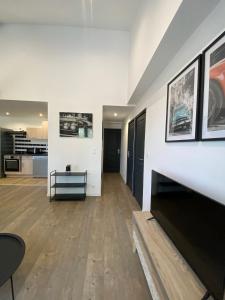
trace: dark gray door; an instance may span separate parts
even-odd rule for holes
[[[144,155],[145,135],[145,127],[146,113],[144,112],[136,118],[135,131],[135,146],[134,167],[134,195],[140,206],[142,209],[143,195],[143,183],[144,163]]]
[[[103,171],[106,172],[119,172],[120,170],[120,159],[121,139],[121,129],[104,129],[104,152]]]
[[[128,128],[128,144],[127,161],[127,184],[131,190],[132,192],[133,190],[133,178],[134,160],[134,147],[135,129],[135,122],[134,120],[130,122]]]

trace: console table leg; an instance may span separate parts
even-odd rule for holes
[[[12,295],[12,299],[15,300],[14,295],[14,289],[13,284],[13,280],[12,276],[10,277],[11,283],[11,287]]]
[[[208,300],[210,296],[210,293],[207,291],[201,300]]]

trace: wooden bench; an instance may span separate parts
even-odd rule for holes
[[[196,274],[192,270],[166,234],[155,219],[148,221],[147,219],[152,217],[151,212],[133,212],[133,231],[134,251],[137,251],[142,265],[153,300],[199,300],[203,298],[206,293],[206,289],[200,281]]]

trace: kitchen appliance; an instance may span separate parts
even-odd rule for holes
[[[20,172],[21,170],[21,156],[19,155],[4,155],[4,170],[5,174],[14,172]]]
[[[31,147],[27,148],[26,154],[27,153],[28,154],[32,154],[30,155],[35,154],[36,154],[36,148],[34,147]]]

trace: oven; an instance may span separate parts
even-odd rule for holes
[[[4,158],[4,170],[5,174],[12,172],[20,172],[21,170],[21,156],[15,155],[5,155]]]

